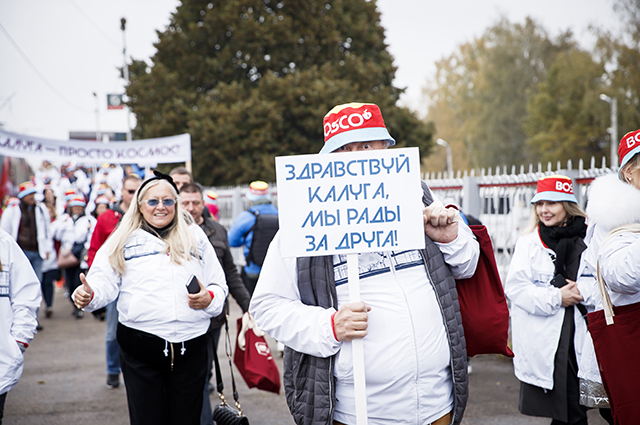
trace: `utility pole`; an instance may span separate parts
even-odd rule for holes
[[[121,19],[121,25],[123,45],[123,59],[124,57],[123,66],[123,76],[127,87],[129,84],[129,76],[127,56],[126,39],[126,34],[125,30],[126,26],[126,20],[123,16]],[[131,130],[131,112],[129,107],[125,106],[127,113],[127,140],[129,143],[132,139]]]

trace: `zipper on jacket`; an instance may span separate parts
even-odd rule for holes
[[[451,425],[455,422],[457,403],[457,395],[458,395],[456,386],[455,369],[453,355],[453,349],[450,332],[447,325],[443,308],[441,303],[440,296],[438,292],[427,265],[426,248],[423,250],[419,250],[424,262],[424,265],[428,279],[435,293],[438,304],[442,315],[443,323],[447,336],[450,348],[450,360],[451,374],[453,383],[454,395],[454,405],[452,410],[452,414]]]

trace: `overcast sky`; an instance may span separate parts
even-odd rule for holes
[[[157,41],[156,30],[164,30],[180,1],[175,0],[0,0],[0,121],[8,131],[56,139],[67,139],[70,131],[95,131],[99,124],[100,131],[127,131],[126,112],[106,110],[106,94],[123,92],[123,83],[116,68],[123,64],[121,18],[127,18],[126,37],[127,53],[137,59],[147,59],[154,54],[153,43]],[[394,85],[408,88],[401,102],[424,115],[425,106],[421,90],[434,73],[436,61],[451,54],[457,46],[479,36],[503,15],[513,22],[523,22],[528,15],[540,22],[554,36],[570,27],[583,46],[590,47],[595,39],[588,32],[588,25],[594,25],[616,32],[619,20],[613,11],[612,0],[378,0],[389,48],[398,69]]]

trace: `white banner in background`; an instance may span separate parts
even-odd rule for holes
[[[99,164],[103,163],[126,164],[142,164],[173,163],[191,161],[191,155],[190,134],[184,134],[160,138],[139,140],[130,142],[115,142],[105,143],[94,141],[88,141],[74,140],[62,141],[24,135],[0,130],[0,155],[21,158],[39,158],[53,162],[72,162],[86,164]]]

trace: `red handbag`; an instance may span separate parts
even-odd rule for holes
[[[246,340],[245,349],[241,349],[236,337],[236,347],[234,355],[234,362],[249,388],[255,388],[279,394],[280,388],[280,374],[269,347],[263,336],[257,336],[252,328],[249,328],[244,335]],[[237,334],[240,335],[240,331],[242,327],[242,316],[237,321],[238,330]]]
[[[470,228],[476,237],[480,246],[480,255],[475,274],[470,278],[456,280],[456,284],[466,343],[467,355],[471,357],[480,354],[501,354],[511,358],[515,356],[508,346],[509,314],[503,287],[497,267],[491,240],[484,225],[469,225]]]
[[[638,361],[640,350],[640,302],[622,306],[614,306],[605,288],[606,284],[600,273],[599,262],[597,268],[598,285],[602,299],[603,309],[588,313],[588,329],[591,334],[604,387],[608,397],[615,425],[637,424],[640,417],[640,403],[637,396],[640,391],[640,368]],[[614,229],[601,241],[600,250],[612,237],[625,232],[640,232],[640,224],[621,226]]]
[[[640,391],[640,367],[638,367],[638,361],[640,350],[640,302],[626,306],[614,307],[615,321],[612,325],[607,325],[603,309],[587,314],[589,323],[588,328],[592,337],[604,387],[609,399],[615,424],[636,424],[640,417],[640,403],[637,396]]]

